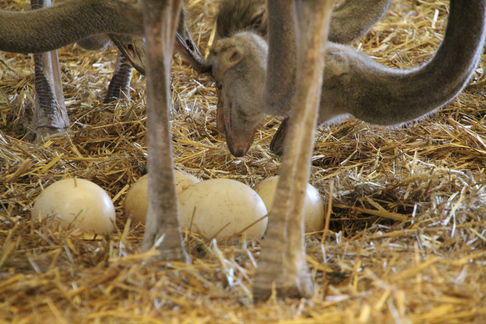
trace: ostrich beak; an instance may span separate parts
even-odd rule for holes
[[[243,157],[247,152],[251,146],[254,140],[255,133],[263,118],[264,114],[248,115],[244,113],[244,105],[248,105],[248,102],[242,100],[242,97],[238,96],[227,95],[226,90],[231,93],[231,89],[224,89],[224,87],[219,96],[217,115],[217,125],[219,130],[224,131],[228,148],[232,155],[236,157]]]
[[[111,34],[110,38],[112,41],[118,48],[128,59],[132,65],[137,71],[143,75],[145,75],[145,69],[146,65],[145,58],[145,45],[144,38],[140,36],[136,36],[119,34]]]
[[[205,73],[210,71],[210,67],[207,63],[191,36],[189,32],[185,23],[185,19],[183,14],[181,14],[179,25],[176,36],[176,40],[175,49],[181,54],[184,59],[188,61],[195,70],[199,73]]]

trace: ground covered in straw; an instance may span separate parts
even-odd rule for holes
[[[329,231],[306,234],[308,261],[316,286],[315,296],[308,300],[272,300],[253,306],[251,288],[260,249],[260,241],[206,242],[193,233],[183,233],[193,264],[171,264],[167,267],[144,263],[149,255],[139,253],[144,226],[134,227],[124,221],[121,207],[128,187],[146,172],[146,123],[144,78],[134,72],[130,99],[107,105],[102,103],[116,55],[113,49],[98,53],[85,51],[75,45],[60,50],[65,95],[72,127],[70,134],[33,142],[25,141],[33,106],[33,62],[29,55],[0,54],[0,322],[11,323],[160,322],[183,323],[283,322],[294,323],[458,323],[486,321],[486,174],[486,107],[484,103],[483,63],[478,67],[474,82],[450,106],[419,122],[396,128],[377,127],[352,119],[327,127],[319,127],[310,180],[332,207]],[[278,174],[280,158],[269,153],[268,145],[280,122],[271,118],[261,129],[249,154],[243,158],[232,158],[215,126],[215,85],[209,76],[198,75],[175,55],[172,76],[173,100],[173,142],[176,167],[202,179],[232,178],[253,186],[268,177]],[[388,14],[369,34],[354,45],[388,66],[410,68],[427,60],[441,41],[447,15],[447,2],[439,1],[394,1]],[[117,209],[117,232],[111,236],[101,237],[86,236],[71,230],[55,231],[30,220],[33,202],[42,189],[57,180],[73,176],[92,180],[109,192]],[[192,31],[204,51],[210,34],[218,2],[195,0],[189,4]],[[27,2],[1,0],[1,9],[27,9]]]

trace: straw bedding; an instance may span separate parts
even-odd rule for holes
[[[33,64],[31,56],[0,53],[0,323],[156,323],[254,323],[280,321],[287,323],[482,323],[486,321],[486,174],[486,107],[484,103],[484,64],[479,66],[470,86],[450,106],[418,122],[395,128],[376,127],[354,119],[318,129],[310,182],[318,189],[331,208],[328,230],[306,234],[308,261],[316,286],[315,296],[308,300],[271,300],[253,306],[251,288],[260,249],[260,241],[205,242],[195,233],[183,233],[192,261],[190,265],[174,263],[164,266],[145,262],[152,252],[141,254],[140,246],[144,228],[125,221],[121,206],[129,186],[146,172],[146,122],[144,78],[135,72],[130,99],[107,105],[102,103],[116,56],[114,48],[100,53],[86,51],[74,45],[60,50],[63,83],[71,124],[71,133],[34,142],[26,140],[33,107]],[[232,158],[215,126],[215,85],[209,76],[198,75],[175,55],[173,63],[172,80],[172,113],[175,166],[202,179],[232,178],[253,186],[265,178],[278,174],[280,158],[269,153],[268,145],[280,121],[271,119],[262,127],[249,154],[243,158]],[[386,17],[365,37],[354,45],[388,66],[405,69],[427,61],[441,41],[447,15],[447,2],[439,1],[394,1]],[[107,237],[84,235],[72,230],[53,230],[30,220],[34,198],[52,182],[67,177],[90,179],[110,193],[117,210],[117,232]],[[192,31],[203,52],[208,41],[218,1],[192,0],[189,5]],[[19,10],[28,8],[27,1],[1,1],[1,9]]]

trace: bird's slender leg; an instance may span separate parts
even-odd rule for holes
[[[280,297],[310,297],[313,292],[313,284],[307,269],[303,236],[303,218],[302,214],[305,191],[310,171],[310,159],[313,149],[318,107],[320,98],[324,65],[324,48],[327,38],[331,10],[333,6],[333,0],[307,0],[305,1],[296,1],[293,7],[288,6],[282,10],[294,10],[296,30],[297,59],[293,66],[296,69],[296,83],[294,97],[291,102],[294,106],[291,111],[292,119],[290,123],[289,135],[286,139],[286,147],[280,172],[280,178],[273,206],[270,213],[268,228],[253,287],[254,300],[268,299],[274,286]],[[278,37],[282,30],[289,30],[288,22],[282,22],[283,26],[272,25],[272,18],[269,17],[269,38]],[[269,16],[278,13],[285,4],[279,1],[269,1]],[[272,50],[282,50],[289,45],[270,42],[269,63],[272,59]],[[279,82],[269,71],[266,82]],[[285,67],[292,72],[292,66]]]
[[[144,0],[142,3],[144,16],[145,34],[147,49],[147,103],[148,125],[148,146],[149,198],[149,203],[143,245],[143,250],[147,251],[155,245],[160,252],[159,260],[178,261],[188,262],[188,257],[183,246],[179,224],[172,158],[172,150],[169,114],[170,100],[170,70],[175,33],[178,25],[178,20],[181,4],[179,0]]]
[[[34,133],[37,137],[41,137],[65,131],[69,129],[69,120],[64,100],[58,56],[57,50],[34,55],[35,73],[35,104],[32,128]],[[50,0],[31,0],[31,6],[33,10],[52,5]]]
[[[112,78],[109,85],[107,93],[104,100],[104,103],[109,103],[121,99],[130,97],[130,85],[131,73],[133,68],[128,58],[120,51],[118,53],[117,60],[115,64],[115,70]]]

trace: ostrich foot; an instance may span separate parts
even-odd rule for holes
[[[314,292],[314,285],[311,277],[306,268],[301,269],[300,273],[292,273],[284,272],[279,275],[275,276],[275,267],[265,269],[261,269],[261,265],[260,263],[253,285],[253,298],[255,302],[260,301],[268,300],[271,296],[275,294],[279,297],[300,298],[309,298],[313,296]]]

